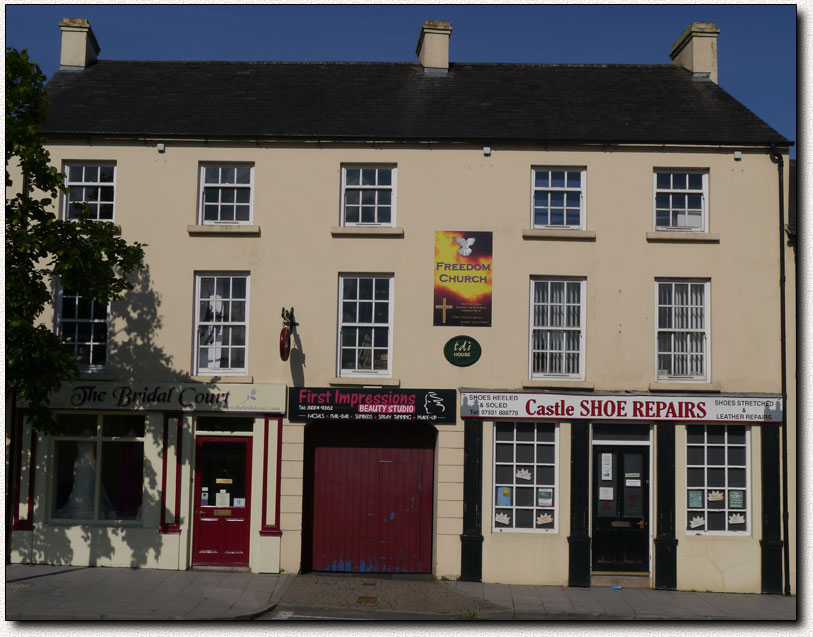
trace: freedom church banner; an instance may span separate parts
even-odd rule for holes
[[[492,232],[436,231],[435,238],[433,326],[455,326],[490,327],[492,311],[492,257],[493,245]]]

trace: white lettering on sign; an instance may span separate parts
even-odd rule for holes
[[[713,422],[728,422],[735,421],[773,423],[781,422],[783,405],[780,397],[661,396],[645,395],[602,395],[590,396],[531,392],[523,393],[484,393],[463,391],[461,395],[461,418],[502,419],[548,419],[563,420],[576,419],[595,420]]]

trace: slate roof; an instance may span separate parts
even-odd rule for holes
[[[737,144],[790,143],[712,81],[693,80],[690,72],[673,65],[561,65],[452,63],[447,75],[428,74],[419,63],[142,62],[100,61],[83,71],[58,71],[47,84],[51,107],[42,133],[48,134],[227,139],[300,139],[398,141],[413,140],[551,142],[611,142]]]

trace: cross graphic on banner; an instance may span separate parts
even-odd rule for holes
[[[442,310],[442,323],[445,324],[446,322],[446,314],[447,310],[451,310],[455,307],[447,304],[445,296],[442,300],[442,304],[434,306],[436,307],[434,308]]]

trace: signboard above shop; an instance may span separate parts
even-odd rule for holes
[[[732,424],[749,422],[764,423],[782,423],[782,397],[764,395],[664,396],[648,394],[635,395],[629,394],[618,395],[602,394],[581,395],[529,392],[514,393],[478,391],[461,391],[461,418],[496,419],[623,421],[719,422]]]
[[[456,424],[456,391],[452,389],[411,389],[289,388],[289,412],[288,417],[291,422],[304,422],[316,420],[364,420],[376,422],[427,422],[433,424]]]
[[[163,411],[184,411],[230,413],[268,413],[285,414],[285,386],[274,384],[182,383],[166,383],[140,384],[96,381],[66,384],[50,397],[49,404],[52,409]]]

